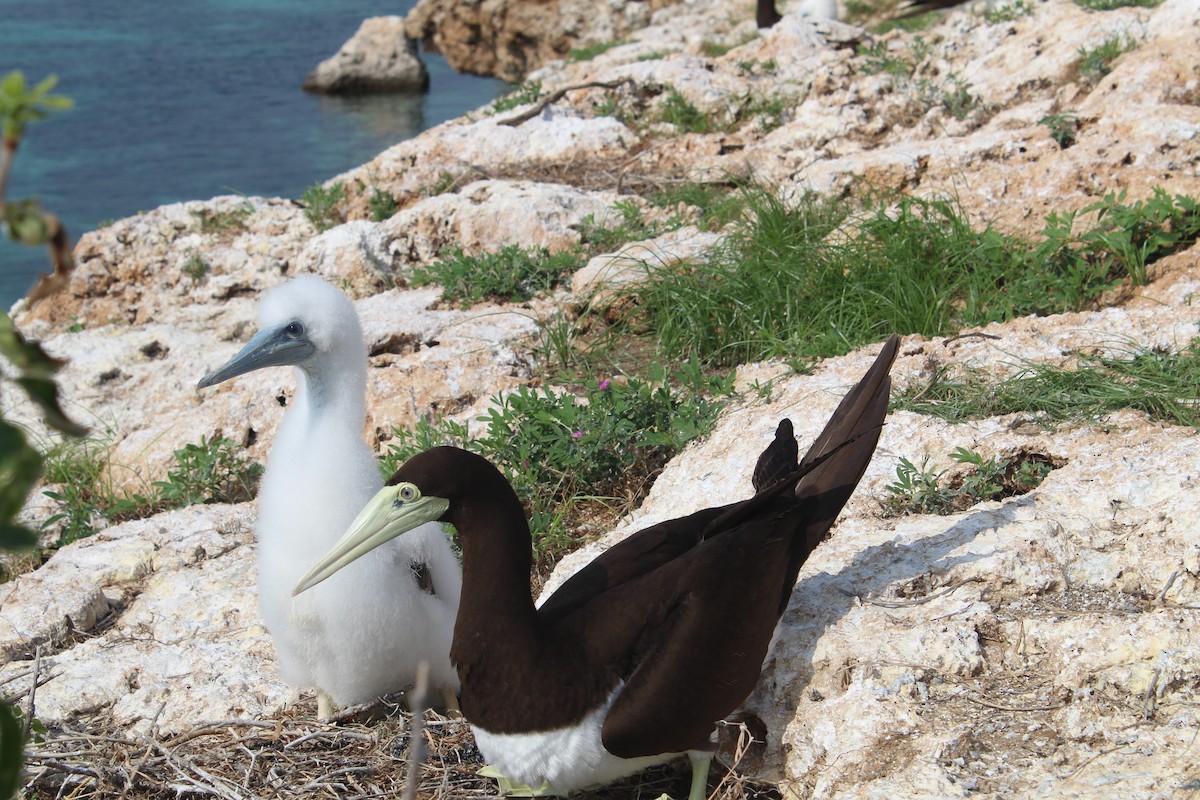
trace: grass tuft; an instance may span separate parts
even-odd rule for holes
[[[991,230],[974,231],[957,205],[950,200],[907,197],[893,203],[874,197],[857,209],[845,201],[804,197],[792,207],[766,191],[751,188],[740,192],[745,210],[722,245],[706,261],[655,267],[652,280],[640,287],[634,327],[654,332],[660,352],[674,359],[695,356],[716,367],[768,358],[807,359],[837,355],[895,333],[940,336],[962,329],[1031,314],[1042,315],[1092,308],[1102,294],[1123,285],[1144,284],[1149,263],[1194,244],[1200,224],[1200,207],[1194,199],[1157,192],[1152,199],[1126,204],[1123,195],[1111,195],[1080,212],[1097,218],[1096,226],[1077,234],[1076,215],[1049,215],[1039,245]]]
[[[1200,406],[1195,388],[1200,384],[1200,338],[1178,354],[1153,351],[1134,353],[1131,358],[1109,358],[1082,356],[1075,370],[1043,365],[1030,365],[1013,376],[993,382],[980,373],[968,372],[955,378],[940,373],[927,385],[893,398],[893,408],[936,416],[954,422],[1020,413],[1049,428],[1066,422],[1095,421],[1122,409],[1140,410],[1153,420],[1200,428]]]

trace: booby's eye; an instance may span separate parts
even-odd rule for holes
[[[297,338],[303,335],[305,331],[304,326],[300,321],[293,321],[284,328],[285,332],[289,337]]]
[[[406,503],[414,501],[420,497],[420,492],[413,484],[404,484],[399,487],[397,494],[397,503]]]

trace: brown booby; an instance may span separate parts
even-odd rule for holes
[[[318,690],[319,716],[328,718],[335,704],[348,707],[412,685],[420,660],[431,663],[431,685],[440,688],[449,704],[459,681],[448,657],[461,588],[461,572],[455,555],[440,525],[430,524],[370,555],[316,591],[294,599],[290,590],[307,567],[335,544],[359,511],[383,485],[377,460],[362,439],[366,410],[367,352],[355,307],[342,292],[317,277],[303,275],[264,294],[259,306],[259,330],[234,358],[199,381],[201,389],[266,366],[295,366],[296,393],[274,437],[260,491],[258,525],[258,607],[276,646],[280,668],[289,684]]]
[[[531,541],[521,503],[504,477],[484,458],[456,448],[437,447],[409,459],[362,512],[341,542],[306,574],[295,589],[300,594],[385,543],[432,519],[456,526],[463,549],[464,587],[451,656],[461,677],[461,705],[483,754],[499,772],[535,787],[543,783],[560,792],[608,782],[687,752],[693,762],[692,800],[704,798],[714,727],[743,703],[757,681],[777,623],[787,605],[800,567],[826,534],[859,481],[874,451],[889,399],[889,371],[900,341],[893,335],[862,380],[850,390],[798,466],[787,420],[756,464],[752,499],[707,509],[639,531],[593,560],[536,609],[530,593]]]

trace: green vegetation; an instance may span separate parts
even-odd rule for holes
[[[568,393],[545,393],[524,387],[494,400],[491,408],[481,420],[486,432],[470,439],[465,426],[445,420],[419,423],[414,431],[398,429],[381,466],[386,475],[412,455],[436,444],[455,444],[485,455],[505,472],[530,514],[537,561],[545,568],[580,543],[579,536],[589,528],[588,522],[601,514],[607,521],[640,502],[656,474],[685,443],[709,431],[725,396],[732,392],[732,378],[708,377],[693,362],[652,380],[608,379],[588,382],[581,397]]]
[[[1200,377],[1200,339],[1195,340],[1180,353],[1138,352],[1127,358],[1106,358],[1080,355],[1077,368],[1067,369],[1045,365],[1029,365],[1011,377],[995,381],[980,373],[968,372],[953,378],[939,372],[928,385],[894,398],[892,407],[937,416],[954,422],[1010,414],[1025,414],[1040,424],[1052,426],[1065,422],[1095,420],[1122,409],[1138,409],[1152,419],[1200,428],[1200,405],[1196,401]]]
[[[693,221],[701,230],[712,231],[719,230],[740,217],[745,207],[744,197],[736,190],[740,184],[735,179],[719,183],[703,183],[691,181],[661,187],[648,194],[647,199],[652,205],[666,209],[672,209],[682,203],[697,210],[699,216]]]
[[[749,60],[738,61],[736,65],[741,72],[747,75],[775,75],[778,71],[778,65],[775,59],[770,59],[763,61],[756,59],[747,59]]]
[[[771,357],[806,359],[839,354],[897,332],[937,336],[974,326],[1031,314],[1043,315],[1092,307],[1104,291],[1145,282],[1147,264],[1193,244],[1200,229],[1200,208],[1195,200],[1158,191],[1151,200],[1125,204],[1123,195],[1112,195],[1080,212],[1097,218],[1096,226],[1076,234],[1074,214],[1048,216],[1038,245],[988,229],[976,232],[952,201],[906,197],[893,204],[877,198],[856,209],[844,200],[800,199],[794,208],[759,188],[741,192],[746,211],[730,231],[725,243],[704,262],[668,265],[655,269],[655,280],[639,290],[636,329],[654,332],[660,352],[676,357],[695,356],[716,367]]]
[[[336,182],[327,187],[319,183],[312,186],[303,193],[301,200],[306,218],[316,227],[320,233],[345,222],[345,216],[338,206],[347,200],[346,187],[340,182]]]
[[[1127,7],[1150,8],[1154,8],[1161,4],[1162,0],[1075,0],[1076,4],[1086,9],[1096,11],[1104,11]]]
[[[1097,82],[1112,71],[1113,65],[1119,56],[1136,48],[1138,43],[1127,33],[1112,33],[1094,47],[1081,47],[1078,52],[1080,59],[1079,70],[1082,77],[1093,83]]]
[[[631,200],[614,204],[620,218],[597,221],[590,215],[581,222],[579,246],[553,254],[543,247],[525,248],[512,244],[495,252],[470,255],[458,247],[447,248],[436,263],[415,269],[410,283],[415,287],[437,284],[443,287],[442,299],[464,308],[489,299],[510,302],[525,301],[538,294],[552,291],[567,276],[578,270],[591,255],[617,250],[625,243],[657,234],[661,229],[643,220],[640,206]]]
[[[913,36],[907,49],[890,49],[887,42],[880,41],[870,46],[860,45],[857,54],[863,57],[861,69],[864,74],[884,74],[892,76],[897,87],[928,108],[940,107],[957,119],[963,120],[979,107],[978,100],[971,94],[967,84],[958,76],[952,73],[938,80],[914,77],[919,67],[932,52],[932,45],[920,36]]]
[[[214,211],[207,209],[190,212],[200,222],[200,230],[202,234],[216,234],[245,231],[247,219],[253,214],[254,208],[248,203],[234,209],[226,211]]]
[[[1061,149],[1066,149],[1075,144],[1078,131],[1078,118],[1074,115],[1066,113],[1046,115],[1038,122],[1049,127],[1051,137],[1055,140]]]
[[[700,46],[700,51],[702,55],[711,58],[717,58],[723,56],[737,45],[728,45],[709,40],[703,40]]]
[[[58,511],[43,523],[44,529],[59,525],[60,533],[56,548],[86,537],[105,525],[146,517],[163,511],[200,503],[241,502],[253,498],[263,467],[245,458],[235,443],[223,437],[202,438],[200,443],[188,445],[174,452],[175,468],[168,471],[167,480],[151,482],[147,494],[120,492],[113,480],[114,465],[108,460],[111,446],[108,440],[94,438],[61,442],[46,453],[46,480],[54,486],[43,493],[58,505]]]
[[[192,253],[185,261],[181,268],[182,272],[190,277],[195,281],[200,281],[210,270],[210,266],[206,260],[197,253]]]
[[[582,47],[573,49],[568,53],[567,60],[568,63],[574,63],[590,61],[605,52],[616,47],[627,43],[627,39],[618,41],[611,41],[599,42]]]
[[[657,115],[657,120],[674,125],[682,133],[697,133],[702,134],[711,132],[712,128],[710,117],[688,101],[677,89],[671,89],[666,99],[662,104]]]
[[[661,51],[653,51],[642,55],[638,57],[637,61],[640,62],[661,60],[672,54],[671,51],[663,50]]]
[[[520,106],[537,102],[542,96],[542,84],[540,80],[521,82],[509,93],[493,101],[491,107],[493,112],[500,113],[514,109]]]
[[[918,81],[918,95],[923,98],[929,107],[939,106],[956,119],[962,120],[979,107],[978,101],[970,92],[965,82],[955,74],[952,73],[940,82]]]
[[[368,200],[368,208],[371,219],[377,223],[391,218],[398,210],[397,200],[391,194],[381,190],[376,187],[372,187]]]
[[[67,276],[74,267],[69,238],[55,215],[45,212],[36,199],[9,201],[5,193],[14,158],[30,124],[74,105],[69,97],[51,94],[58,81],[52,74],[30,88],[22,72],[13,70],[0,80],[0,130],[3,140],[0,150],[0,229],[14,241],[31,246],[49,244],[51,262],[56,274]],[[63,365],[35,343],[26,340],[7,313],[0,311],[0,353],[16,374],[0,371],[0,389],[17,386],[39,412],[48,429],[67,437],[85,436],[86,429],[69,419],[61,408],[54,376]],[[37,534],[16,521],[32,487],[43,476],[44,458],[30,445],[23,428],[9,421],[0,412],[0,551],[29,551],[37,545]],[[13,797],[21,785],[24,745],[36,721],[30,718],[22,720],[19,711],[6,700],[0,703],[0,798]]]
[[[948,514],[964,510],[980,502],[1025,494],[1038,486],[1055,466],[1045,455],[1022,453],[1010,459],[1001,460],[994,456],[986,459],[976,452],[960,447],[949,455],[956,463],[969,466],[967,471],[946,482],[942,480],[949,470],[936,470],[930,467],[928,457],[923,458],[919,467],[909,459],[901,456],[896,470],[897,480],[886,488],[891,495],[885,503],[885,512],[890,516],[909,514]]]
[[[465,308],[488,299],[510,302],[526,301],[536,294],[550,291],[580,265],[578,256],[570,251],[552,254],[544,247],[523,248],[517,245],[509,245],[496,252],[470,255],[456,246],[443,253],[439,261],[414,271],[411,284],[416,287],[437,283],[443,287],[443,299]]]
[[[984,14],[985,21],[992,25],[1003,22],[1010,22],[1033,13],[1033,6],[1023,0],[1013,0],[1013,2],[1005,3],[994,8],[987,9]]]

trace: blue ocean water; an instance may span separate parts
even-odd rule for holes
[[[59,75],[57,92],[74,98],[74,108],[32,125],[18,150],[7,193],[10,200],[36,196],[64,221],[73,242],[100,223],[168,203],[233,193],[298,198],[308,186],[365,162],[385,148],[490,101],[508,89],[502,81],[456,74],[436,54],[423,54],[432,79],[429,93],[337,98],[310,95],[299,89],[306,73],[337,50],[368,16],[406,14],[412,3],[375,0],[195,0],[0,0],[0,76],[20,68],[31,84],[52,73]],[[45,251],[2,239],[0,243],[0,307],[7,308],[49,267]]]

